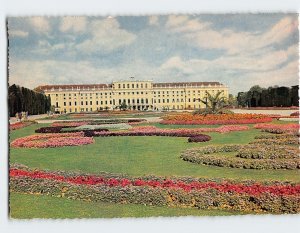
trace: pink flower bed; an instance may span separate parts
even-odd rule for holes
[[[76,146],[90,144],[94,142],[94,139],[91,137],[84,137],[84,133],[83,132],[79,132],[77,133],[73,133],[51,134],[46,134],[32,135],[25,137],[19,138],[13,141],[11,144],[12,147],[19,148],[23,147],[28,148],[48,148],[55,147],[72,146]]]
[[[277,134],[286,133],[298,133],[299,131],[299,124],[294,124],[295,123],[291,124],[258,124],[253,127],[257,129],[262,129],[262,131],[273,133],[279,133]]]
[[[227,133],[233,131],[242,131],[247,130],[250,128],[248,126],[232,125],[225,125],[227,126],[222,126],[215,128],[202,128],[188,129],[184,128],[178,129],[164,129],[158,128],[154,126],[148,126],[134,127],[126,131],[103,132],[95,132],[95,136],[169,136],[186,137],[195,136],[200,133],[206,132],[210,132]]]

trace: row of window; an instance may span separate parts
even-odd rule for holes
[[[167,95],[172,94],[174,95],[176,93],[177,95],[181,94],[182,96],[184,93],[184,91],[154,91],[153,93],[154,95],[167,94]],[[92,96],[94,95],[99,96],[106,95],[104,96],[110,95],[111,97],[112,93],[113,92],[107,92],[103,93],[84,93],[86,94],[81,93],[80,96]],[[144,92],[142,91],[140,92],[118,92],[119,95],[128,95],[132,94],[133,95],[138,94],[136,95],[142,94],[143,96]],[[71,93],[69,94],[55,94],[56,97],[61,96],[63,95],[64,97],[69,96],[69,97],[73,96],[75,97],[78,95],[75,93],[71,94]],[[186,91],[187,94],[192,94],[190,93],[196,94],[196,93],[195,89],[194,91]],[[216,93],[220,90],[213,90],[211,91],[214,95],[215,91]],[[199,90],[196,92],[199,94],[201,94],[201,91]],[[149,92],[145,92],[146,96],[148,93]],[[115,95],[115,93],[112,94]],[[49,95],[50,97],[50,94]]]
[[[142,82],[140,85],[137,83],[136,84],[132,83],[131,86],[131,88],[148,88],[148,84],[146,83],[144,86]],[[129,83],[127,84],[118,84],[118,88],[121,89],[123,86],[123,89],[127,88],[128,89],[130,88],[130,84]]]
[[[120,106],[123,102],[127,104],[149,104],[149,100],[147,99],[119,99],[118,103],[119,103]],[[185,102],[185,101],[184,99],[156,99],[158,100],[154,99],[153,98],[152,103],[166,103]],[[115,101],[113,100],[107,101],[107,100],[105,101],[95,101],[96,105],[101,105],[105,104],[106,105],[108,104],[113,105],[111,104],[115,105]],[[93,105],[93,101],[81,101],[80,104],[83,105]],[[194,99],[189,98],[187,99],[186,99],[186,102],[196,102],[200,100],[198,99],[192,98]],[[67,102],[63,102],[63,106],[67,106]],[[72,106],[72,102],[68,102],[68,106]],[[75,101],[73,106],[77,106],[77,101]],[[58,101],[57,103],[56,101],[56,107],[60,106],[59,105]]]

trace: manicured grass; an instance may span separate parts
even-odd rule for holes
[[[10,195],[10,214],[11,218],[25,219],[36,218],[107,218],[130,217],[143,217],[166,216],[214,216],[218,215],[220,216],[245,214],[246,213],[235,211],[213,210],[201,210],[194,208],[181,208],[169,207],[147,206],[132,204],[121,204],[98,202],[90,202],[75,200],[71,200],[64,198],[46,196],[26,194],[12,192]]]
[[[233,132],[225,134],[211,133],[212,139],[210,142],[200,143],[188,143],[186,138],[164,137],[96,137],[94,144],[84,146],[76,147],[48,148],[42,149],[11,148],[10,162],[24,164],[30,167],[34,168],[54,170],[67,170],[90,173],[96,173],[104,171],[114,173],[123,173],[135,176],[152,175],[167,176],[187,176],[217,178],[226,178],[242,180],[246,179],[259,180],[287,180],[300,182],[299,172],[295,170],[290,171],[286,170],[258,170],[227,168],[194,164],[184,161],[179,158],[181,151],[188,148],[214,144],[247,143],[252,140],[256,135],[260,134],[260,130],[252,129],[247,131]],[[23,136],[27,133],[32,134],[37,127],[34,125],[23,129],[17,130],[12,132],[12,138]]]

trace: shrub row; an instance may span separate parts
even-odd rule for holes
[[[238,157],[226,156],[218,154],[212,154],[214,153],[233,152],[244,149],[242,145],[228,145],[224,146],[211,146],[199,148],[195,148],[189,149],[185,151],[181,154],[181,158],[185,161],[187,161],[200,164],[217,166],[222,167],[240,168],[249,169],[300,169],[300,159],[245,159]]]
[[[149,177],[145,179],[135,179],[113,178],[105,179],[93,176],[72,177],[61,172],[57,173],[48,173],[37,171],[30,172],[25,175],[24,170],[18,175],[11,170],[10,175],[10,190],[17,192],[35,194],[42,194],[95,202],[100,201],[119,203],[131,203],[148,205],[163,206],[195,207],[202,209],[225,209],[252,212],[287,213],[299,213],[300,209],[299,205],[300,197],[300,185],[294,184],[277,183],[270,186],[255,183],[247,185],[240,184],[208,182],[209,183],[199,183],[195,182],[185,183],[181,183],[175,180],[165,180],[162,182],[160,176],[149,181]],[[193,187],[187,190],[180,187]]]
[[[292,138],[287,138],[271,139],[258,139],[254,141],[250,142],[250,144],[255,144],[272,145],[295,145],[299,144],[299,139],[298,137],[294,138],[296,137]]]

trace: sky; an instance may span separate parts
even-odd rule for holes
[[[229,86],[230,93],[235,94],[240,91],[247,91],[251,87],[255,85],[266,87],[277,85],[282,86],[298,85],[299,54],[298,49],[299,43],[298,14],[268,14],[214,14],[180,15],[126,16],[90,17],[82,16],[70,17],[8,17],[7,22],[9,46],[8,50],[9,64],[9,84],[16,84],[33,89],[39,85],[62,84],[85,84],[108,83],[133,77],[137,80],[152,80],[156,82],[218,81]]]

